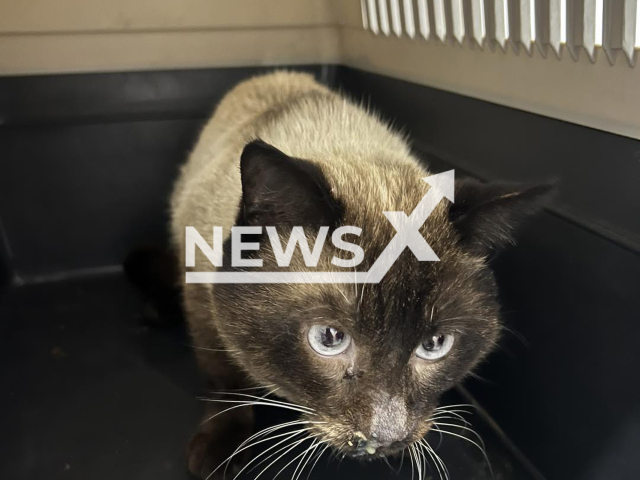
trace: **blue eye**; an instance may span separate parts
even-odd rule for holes
[[[332,327],[320,325],[314,325],[309,329],[308,336],[308,340],[310,345],[315,352],[324,356],[333,356],[344,352],[349,346],[351,342],[351,338],[349,334]]]
[[[448,354],[452,347],[454,342],[454,336],[449,334],[438,334],[432,336],[423,342],[416,350],[416,355],[420,358],[431,361],[440,359],[441,358]]]

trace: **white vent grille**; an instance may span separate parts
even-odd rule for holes
[[[511,47],[517,54],[523,51],[532,56],[536,48],[545,58],[551,50],[560,59],[568,52],[575,61],[583,50],[591,61],[595,61],[599,52],[603,50],[612,66],[621,51],[631,66],[635,66],[636,52],[640,47],[640,0],[361,0],[363,27],[376,35],[401,36],[433,42],[465,44],[472,43],[484,48],[500,48],[504,51]]]

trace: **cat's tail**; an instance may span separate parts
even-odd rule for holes
[[[170,325],[183,320],[183,314],[181,298],[181,291],[179,285],[179,273],[177,257],[169,247],[139,247],[129,253],[123,264],[124,271],[130,282],[139,290],[145,303],[142,315],[144,322],[149,324]]]

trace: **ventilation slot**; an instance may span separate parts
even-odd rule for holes
[[[464,45],[473,43],[483,48],[500,48],[504,51],[511,47],[515,53],[533,54],[536,49],[545,57],[552,51],[559,59],[567,54],[576,61],[582,51],[593,63],[602,51],[612,65],[619,54],[625,56],[630,65],[634,66],[640,43],[640,0],[361,0],[363,27],[376,35],[388,36],[392,33],[398,37],[405,35],[412,39]]]

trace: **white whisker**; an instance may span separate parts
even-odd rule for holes
[[[302,458],[292,476],[292,480],[298,480],[300,476],[303,472],[313,455],[313,454],[319,446],[320,444],[318,440],[314,439],[311,446],[307,451],[309,452],[308,458],[305,460],[306,455],[302,457]],[[296,476],[296,470],[297,472],[299,467],[300,469]]]
[[[315,413],[307,410],[304,410],[300,408],[292,407],[276,403],[265,401],[242,401],[214,399],[203,398],[200,400],[210,402],[238,404],[234,406],[220,412],[205,421],[209,421],[219,415],[233,409],[238,408],[257,405],[275,407],[281,408],[298,412],[310,415],[316,415]]]
[[[297,441],[287,449],[268,465],[253,479],[256,480],[266,471],[270,468],[282,458],[286,456],[290,451],[294,449],[300,444],[308,440],[308,437]],[[281,471],[292,463],[292,462],[287,463],[284,468],[279,471],[273,478],[274,480]],[[292,460],[294,461],[299,457],[297,456]]]
[[[272,385],[268,385],[251,387],[237,389],[233,389],[226,391],[213,391],[209,393],[216,394],[232,394],[236,392],[240,392],[256,390],[268,389],[272,388],[276,386],[275,384],[270,384]],[[268,395],[278,390],[277,388],[268,393],[266,394]]]
[[[415,442],[417,449],[421,452],[421,456],[423,460],[425,475],[426,477],[426,468],[428,464],[431,471],[431,467],[428,462],[425,454],[425,448],[422,440],[418,440],[420,441]],[[429,452],[427,451],[426,453],[430,456],[431,456]]]
[[[362,283],[362,287],[360,297],[358,304],[358,310],[359,312],[363,299],[364,291],[367,284],[367,281],[372,270],[371,269],[368,271],[363,284]]]
[[[354,279],[353,283],[354,287],[354,298],[355,300],[358,296],[357,276],[357,268],[354,264],[353,268],[354,274]]]
[[[292,448],[292,444],[287,444],[272,452],[271,454],[264,458],[259,462],[254,465],[247,473],[249,473],[253,471],[270,459],[279,453],[286,449]],[[311,437],[306,437],[295,441],[298,442],[293,446],[297,445],[302,442],[307,440]],[[283,454],[283,456],[287,454],[289,450]],[[273,445],[276,446],[278,445]]]
[[[284,436],[290,436],[285,440],[303,432],[311,430],[311,427],[297,430],[292,432],[290,431],[263,439],[246,446],[247,440],[246,440],[226,459],[217,466],[211,473],[208,478],[224,465],[229,463],[234,456],[243,451],[253,447],[259,444],[267,441],[271,441]],[[272,431],[278,431],[271,426]]]
[[[424,443],[427,450],[431,452],[432,457],[437,465],[439,465],[438,471],[442,470],[445,480],[449,480],[450,476],[448,469],[446,465],[442,459],[426,440]]]
[[[320,451],[310,469],[307,475],[307,480],[309,480],[310,476],[316,465],[324,453],[329,447],[330,449],[330,444],[327,443],[324,448]]]
[[[237,350],[227,349],[215,349],[203,347],[201,347],[189,344],[183,344],[186,346],[199,350],[207,351],[212,352],[236,353],[237,353]]]
[[[475,413],[461,408],[455,409],[457,408],[442,408],[440,409],[436,409],[434,410],[437,414],[442,413],[456,413],[461,414],[472,415]]]
[[[438,473],[440,479],[443,480],[443,471],[438,461],[435,459],[433,450],[426,440],[422,439],[419,443],[419,444],[424,450],[431,459]]]
[[[441,420],[444,419],[455,421],[457,420],[461,421],[465,425],[469,426],[472,424],[465,419],[459,415],[455,415],[454,413],[454,416],[447,415],[443,414],[438,414],[435,416],[429,418],[428,421],[432,422],[436,422]]]
[[[437,428],[438,423],[436,426],[436,431],[440,431],[443,433],[451,435],[457,437],[466,441],[472,444],[481,451],[483,455],[492,476],[493,476],[493,471],[487,455],[485,449],[476,442],[469,438],[459,434],[442,429]],[[458,425],[454,425],[453,427],[464,428]],[[472,432],[477,434],[476,432]]]
[[[266,449],[262,452],[249,461],[236,475],[233,480],[234,480],[244,471],[257,460],[263,456],[283,443],[293,439],[297,436],[305,432],[296,432],[291,435],[273,445]],[[290,448],[290,444],[286,444],[285,446],[277,450],[254,466],[254,469],[265,461],[271,458],[283,450]],[[294,446],[306,440],[306,438],[302,438],[301,440],[295,440],[293,444]]]
[[[339,288],[337,290],[343,297],[347,303],[348,304],[350,303],[346,295],[342,290],[343,289]]]
[[[272,432],[289,426],[298,425],[303,425],[307,424],[316,423],[316,422],[296,420],[297,421],[293,421],[268,427],[254,434],[244,441],[242,443],[239,448],[248,443],[252,440],[268,434]]]
[[[269,398],[264,398],[268,395],[278,390],[274,390],[260,397],[248,394],[227,392],[217,392],[218,394],[223,395],[234,395],[246,398],[250,398],[261,401],[286,406],[298,408],[303,410],[307,410],[313,413],[314,409],[297,404],[273,399]],[[211,401],[216,401],[227,402],[230,400],[208,399],[206,400]]]
[[[474,435],[478,440],[481,446],[482,446],[481,451],[486,452],[484,443],[481,437],[476,431],[471,428],[465,426],[454,424],[435,422],[436,427],[444,426],[448,426],[456,428],[459,428],[468,431]]]
[[[409,445],[409,447],[408,447],[411,463],[411,479],[413,480],[414,478],[414,468],[415,460],[414,453],[414,449],[413,445]]]
[[[388,458],[385,456],[381,456],[378,458],[381,458],[387,465],[391,471],[395,471],[394,470],[389,462]]]
[[[478,408],[475,405],[471,404],[455,404],[453,405],[445,405],[436,407],[435,410],[440,410],[452,408],[465,407],[469,407],[474,409],[474,410]]]
[[[273,480],[275,480],[279,475],[281,473],[290,465],[294,462],[299,458],[302,457],[304,458],[304,454],[305,456],[309,450],[314,447],[313,443],[312,446],[307,448],[301,453],[297,455],[283,467],[279,470],[273,478]],[[305,440],[307,439],[302,439]],[[295,470],[294,473],[295,475]],[[258,478],[257,476],[256,479]]]
[[[227,460],[221,463],[228,462],[223,473],[223,477],[226,477],[226,472],[232,458],[237,454],[244,450],[243,447],[253,440],[263,437],[286,427],[295,425],[298,426],[304,424],[313,423],[311,422],[301,421],[296,421],[288,422],[266,428],[252,435],[241,443]],[[255,442],[246,448],[251,448],[259,443],[266,441],[274,440],[277,437],[273,436],[259,442]],[[287,435],[294,432],[290,431],[278,436]]]
[[[323,424],[327,422],[303,421],[298,420],[269,427],[264,429],[259,432],[254,434],[240,444],[232,454],[225,462],[229,462],[233,456],[256,445],[269,441],[294,433],[298,433],[312,430],[314,427],[305,428],[294,431],[290,431],[265,438],[248,445],[247,444],[253,440],[257,440],[259,438],[290,426],[310,425]]]
[[[416,446],[415,450],[417,459],[417,464],[418,474],[419,480],[423,479],[424,473],[426,460],[425,460],[423,452]]]
[[[443,461],[440,456],[436,453],[434,449],[430,447],[431,452],[435,459],[440,465],[444,473],[445,479],[445,480],[449,480],[450,479],[450,475],[448,469]]]

